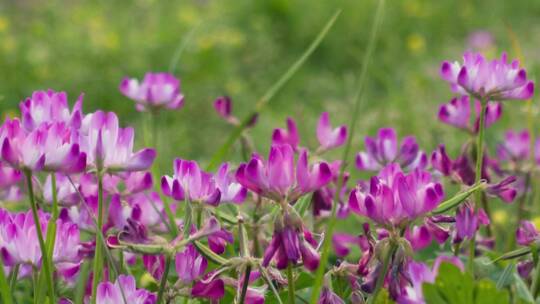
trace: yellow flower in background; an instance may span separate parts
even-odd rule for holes
[[[504,210],[496,210],[493,214],[493,222],[498,225],[504,225],[508,220],[508,213]]]
[[[534,218],[533,217],[532,221],[537,228],[540,227],[540,216],[538,216]]]
[[[243,90],[244,89],[243,82],[239,79],[231,79],[233,80],[228,80],[225,85],[226,91],[231,95],[236,95],[240,94]]]
[[[1,40],[0,45],[1,49],[6,52],[11,52],[15,49],[17,44],[15,39],[11,35],[7,35]]]
[[[0,17],[0,33],[1,33],[5,32],[8,28],[9,24],[9,22],[5,17],[1,16]]]
[[[412,33],[414,34],[410,34],[407,38],[407,46],[410,52],[416,54],[423,53],[425,50],[426,43],[424,37],[421,35],[417,33]]]
[[[186,7],[181,7],[180,11],[178,13],[178,18],[181,23],[185,25],[192,26],[196,24],[201,18],[199,13],[196,8],[192,6],[188,6]]]

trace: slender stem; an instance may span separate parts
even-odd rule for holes
[[[38,304],[39,302],[39,275],[36,267],[32,267],[32,280],[34,293],[33,296],[33,300],[34,304]]]
[[[102,254],[103,245],[96,241],[96,245],[95,249],[93,269],[92,298],[92,303],[96,303],[96,299],[97,287],[100,281],[101,277],[101,272],[103,263]],[[97,173],[98,181],[98,212],[96,230],[96,236],[102,231],[103,225],[103,199],[103,177],[101,173]]]
[[[43,272],[44,270],[51,300],[52,303],[56,303],[56,297],[55,293],[54,286],[53,274],[51,270],[51,264],[47,252],[47,248],[43,236],[41,225],[39,218],[37,205],[36,204],[33,190],[32,177],[32,173],[28,170],[24,170],[25,175],[28,189],[28,194],[31,206],[33,218],[39,243],[42,256]]]
[[[0,296],[1,294],[2,303],[10,304],[14,302],[12,302],[12,298],[13,288],[10,289],[8,285],[7,279],[4,270],[4,264],[2,259],[0,257]],[[13,272],[16,278],[18,271],[18,264],[15,268]]]
[[[172,256],[169,254],[167,254],[166,257],[165,267],[164,272],[161,279],[159,291],[158,290],[157,302],[155,303],[159,304],[163,302],[163,295],[166,288],[167,280],[171,264],[172,264]]]
[[[376,303],[376,300],[384,284],[385,279],[390,267],[390,262],[397,249],[397,245],[393,241],[387,255],[383,258],[383,263],[381,272],[378,277],[376,283],[375,288],[373,294],[369,299],[367,303],[369,303],[367,304]]]
[[[293,266],[291,262],[289,262],[287,268],[288,291],[288,303],[290,304],[294,304],[295,302],[295,288],[293,272]]]
[[[54,260],[53,259],[54,250],[56,238],[57,225],[57,221],[59,214],[58,202],[57,195],[56,178],[56,174],[52,172],[51,177],[51,182],[52,204],[52,214],[51,218],[48,223],[46,237],[45,241],[47,249],[47,254],[50,261]],[[40,273],[39,280],[40,284],[45,280],[44,273]],[[39,296],[41,300],[44,295],[44,291],[40,290],[41,292]],[[54,266],[55,265],[51,264],[53,271],[54,273]]]
[[[202,217],[203,207],[201,205],[197,205],[196,208],[196,213],[197,219],[196,217],[197,228],[200,229],[202,225]]]
[[[243,282],[241,291],[239,301],[238,303],[243,304],[245,303],[245,300],[249,283],[249,280],[251,272],[251,265],[248,265],[245,270]]]
[[[477,183],[481,180],[482,176],[483,154],[484,150],[483,143],[484,145],[485,123],[485,115],[487,104],[487,99],[483,98],[479,101],[481,102],[481,107],[476,148],[476,158],[475,179],[475,183]],[[469,253],[468,268],[471,273],[474,273],[474,261],[476,237],[475,236],[470,240],[469,249]],[[482,192],[478,190],[475,194],[475,198],[476,208],[479,208],[481,206]],[[474,98],[471,98],[472,102],[474,102]],[[488,213],[488,217],[490,216]]]
[[[315,277],[310,302],[312,304],[317,303],[322,289],[323,279],[330,254],[331,242],[336,223],[337,207],[337,202],[339,198],[340,190],[344,183],[344,176],[346,165],[348,161],[357,121],[363,101],[363,95],[365,83],[367,79],[367,73],[370,60],[375,47],[378,31],[383,19],[385,0],[379,0],[375,14],[366,51],[362,62],[362,66],[359,77],[358,87],[352,99],[353,104],[349,126],[350,135],[348,135],[342,158],[342,163],[336,189],[332,206],[331,215],[329,218],[324,237],[320,262]]]
[[[10,281],[10,292],[13,294],[15,290],[18,277],[20,267],[21,266],[17,264],[13,269],[11,274]]]
[[[540,284],[540,263],[537,262],[535,266],[535,271],[531,286],[531,294],[532,294],[535,299],[537,295],[539,290]],[[532,249],[535,250],[539,250],[536,248]]]

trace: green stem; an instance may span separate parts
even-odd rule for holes
[[[10,292],[13,294],[15,290],[18,277],[20,266],[21,265],[16,265],[13,269],[11,274],[10,281]]]
[[[5,273],[4,272],[4,264],[2,259],[0,257],[0,291],[2,302],[3,303],[9,304],[13,303],[12,300],[12,295],[13,289],[9,288]],[[16,266],[13,273],[15,277],[17,276],[18,272],[18,266]]]
[[[33,266],[32,269],[32,283],[34,292],[33,297],[33,302],[34,304],[38,304],[39,302],[39,275],[36,267]]]
[[[159,304],[163,302],[163,295],[166,287],[168,275],[169,273],[170,267],[172,263],[172,256],[169,254],[167,254],[166,257],[165,267],[164,272],[162,276],[160,284],[160,288],[158,292],[157,301],[156,303]]]
[[[481,107],[479,123],[478,129],[479,129],[477,138],[476,149],[476,158],[475,179],[475,183],[477,183],[481,180],[482,176],[483,154],[484,150],[483,143],[484,145],[485,123],[485,115],[487,104],[487,99],[483,98],[479,101],[481,102]],[[474,235],[470,242],[469,249],[469,253],[468,268],[472,275],[474,272],[474,265],[475,243],[476,237],[475,239]],[[481,206],[482,192],[478,190],[475,194],[475,198],[476,208],[479,208]],[[470,99],[474,104],[474,96]]]
[[[373,294],[369,299],[367,303],[369,304],[374,303],[375,303],[379,293],[383,286],[385,278],[389,270],[390,266],[390,262],[397,249],[397,245],[396,244],[392,242],[390,250],[389,250],[387,255],[383,258],[383,263],[381,272],[378,277],[376,283],[375,288]]]
[[[55,244],[57,227],[57,220],[59,215],[58,198],[57,200],[56,174],[52,172],[51,177],[51,182],[52,204],[52,214],[51,218],[48,223],[46,237],[45,241],[47,249],[47,254],[50,261],[52,261],[53,257]],[[39,280],[40,284],[45,280],[44,273],[40,273]],[[44,296],[44,291],[40,290],[39,300],[42,300]]]
[[[249,280],[251,272],[251,265],[248,265],[245,271],[243,283],[240,295],[239,303],[242,304],[244,304],[246,296],[249,283]]]
[[[92,295],[91,297],[92,303],[96,303],[96,299],[97,287],[100,281],[101,277],[101,272],[103,263],[102,254],[103,247],[100,243],[96,241],[96,245],[94,258],[93,269]],[[101,173],[97,173],[98,181],[98,211],[96,231],[96,236],[102,231],[103,225],[103,194],[103,177]]]
[[[289,262],[287,268],[288,291],[288,303],[290,304],[294,304],[295,302],[295,288],[293,272],[293,266],[291,262]]]
[[[375,47],[375,43],[377,36],[378,30],[382,22],[384,9],[385,0],[379,0],[377,6],[366,52],[363,59],[361,71],[359,76],[358,87],[352,99],[353,105],[349,126],[350,134],[348,135],[342,158],[343,164],[341,165],[337,188],[335,189],[341,189],[344,183],[343,177],[345,172],[345,168],[348,161],[357,120],[360,113],[361,104],[363,103],[363,97],[364,88],[367,77],[367,72],[370,60]],[[334,198],[331,212],[326,229],[322,246],[322,250],[319,267],[318,267],[314,281],[310,302],[312,304],[318,303],[320,293],[322,289],[324,275],[326,271],[328,260],[330,254],[331,242],[336,223],[337,205],[339,198],[340,191],[336,191]]]
[[[535,265],[535,271],[531,286],[531,294],[532,294],[534,298],[536,298],[539,290],[540,284],[540,263],[537,262]],[[533,249],[537,251],[538,253],[537,249]]]
[[[32,178],[32,174],[30,170],[24,170],[25,175],[28,189],[28,194],[31,206],[34,223],[35,225],[41,252],[42,254],[42,266],[45,273],[47,285],[49,290],[49,295],[52,303],[56,303],[56,297],[54,287],[54,283],[53,274],[51,270],[51,264],[48,253],[47,248],[43,236],[41,225],[39,218],[37,204],[36,205],[33,189]]]

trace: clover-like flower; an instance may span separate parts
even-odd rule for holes
[[[441,77],[450,84],[453,91],[463,95],[472,95],[477,98],[488,100],[507,100],[511,99],[520,100],[525,100],[530,98],[534,92],[534,82],[528,80],[526,70],[520,67],[519,61],[515,60],[510,63],[507,62],[507,55],[503,53],[500,59],[488,60],[480,53],[465,52],[463,56],[463,63],[455,62],[451,63],[447,61],[443,62],[441,69]]]
[[[122,94],[136,102],[136,109],[139,111],[155,110],[161,108],[174,109],[178,109],[182,107],[184,103],[184,97],[180,91],[180,81],[172,75],[168,73],[147,73],[142,82],[134,78],[124,78],[121,83],[119,89]]]

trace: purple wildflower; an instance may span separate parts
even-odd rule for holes
[[[136,109],[139,111],[153,111],[160,108],[174,109],[178,109],[182,107],[184,103],[184,97],[180,91],[180,80],[177,79],[172,75],[168,73],[147,73],[141,83],[137,79],[131,78],[124,78],[121,83],[119,89],[122,94],[136,102]]]

